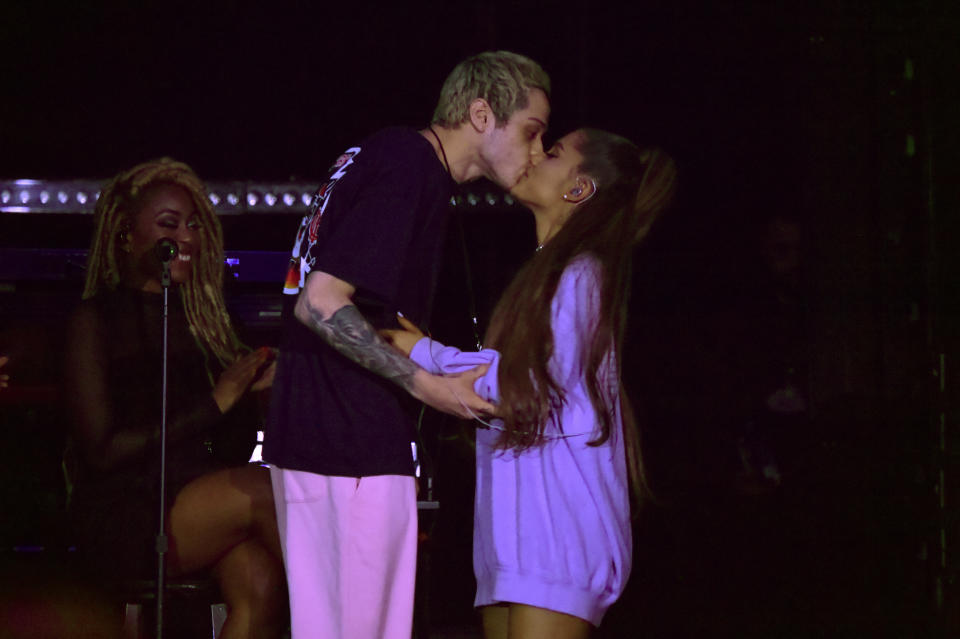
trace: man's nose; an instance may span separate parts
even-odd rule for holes
[[[538,165],[546,156],[543,149],[542,145],[539,145],[531,151],[530,158],[530,164],[534,166]]]

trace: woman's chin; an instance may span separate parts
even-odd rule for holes
[[[507,191],[514,200],[522,204],[526,204],[527,201],[524,196],[524,191],[522,183],[522,179],[521,182],[511,188]]]
[[[510,195],[517,203],[526,208],[532,210],[537,208],[536,204],[528,198],[525,198],[522,193],[515,193],[514,191],[510,191]]]
[[[189,282],[191,275],[191,266],[188,264],[174,263],[171,268],[171,281],[175,284],[181,285]]]

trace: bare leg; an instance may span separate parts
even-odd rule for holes
[[[256,541],[247,541],[238,545],[228,552],[216,565],[213,570],[228,606],[228,615],[221,634],[221,639],[252,639],[279,637],[281,631],[282,607],[285,603],[284,574],[275,557]]]
[[[227,639],[242,637],[272,637],[279,633],[278,620],[281,616],[284,583],[271,486],[267,469],[254,466],[219,471],[197,478],[178,493],[169,517],[168,530],[170,541],[169,570],[174,575],[210,568],[218,580],[229,610],[223,636]]]
[[[191,482],[179,492],[170,513],[167,530],[171,538],[170,567],[173,574],[190,572],[211,566],[231,548],[245,540],[253,538],[258,539],[279,561],[281,552],[277,530],[269,472],[266,468],[252,465],[243,467],[227,469],[204,475]]]
[[[593,627],[589,622],[577,617],[541,608],[520,604],[511,604],[509,618],[509,638],[514,639],[587,639]]]
[[[507,606],[485,606],[481,611],[485,636],[486,639],[587,639],[593,627],[590,623],[580,618],[562,613],[528,605],[511,603]]]
[[[501,605],[491,605],[485,606],[480,609],[481,614],[483,631],[485,639],[507,639],[508,635],[509,608],[509,604],[503,604]]]

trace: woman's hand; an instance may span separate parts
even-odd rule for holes
[[[262,369],[262,373],[256,379],[249,389],[256,392],[265,390],[271,387],[274,381],[277,366],[276,351],[272,349],[268,349],[270,353],[270,359],[272,359],[266,367]]]
[[[379,331],[380,335],[389,343],[405,355],[409,357],[410,353],[417,342],[424,337],[424,333],[414,324],[398,313],[397,319],[402,328],[400,329],[383,329]]]
[[[5,388],[9,385],[9,375],[0,373],[0,389]],[[0,370],[9,362],[9,356],[0,356]]]
[[[263,365],[267,363],[273,355],[272,349],[264,347],[258,349],[239,358],[220,375],[212,392],[214,399],[222,414],[228,412],[244,394],[247,390],[261,385],[267,377],[263,389],[272,384],[275,367],[275,362],[270,364],[258,380],[257,375]]]

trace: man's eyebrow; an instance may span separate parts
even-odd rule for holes
[[[541,126],[545,132],[548,128],[548,124],[536,117],[532,116],[528,119],[534,121],[541,125]]]

